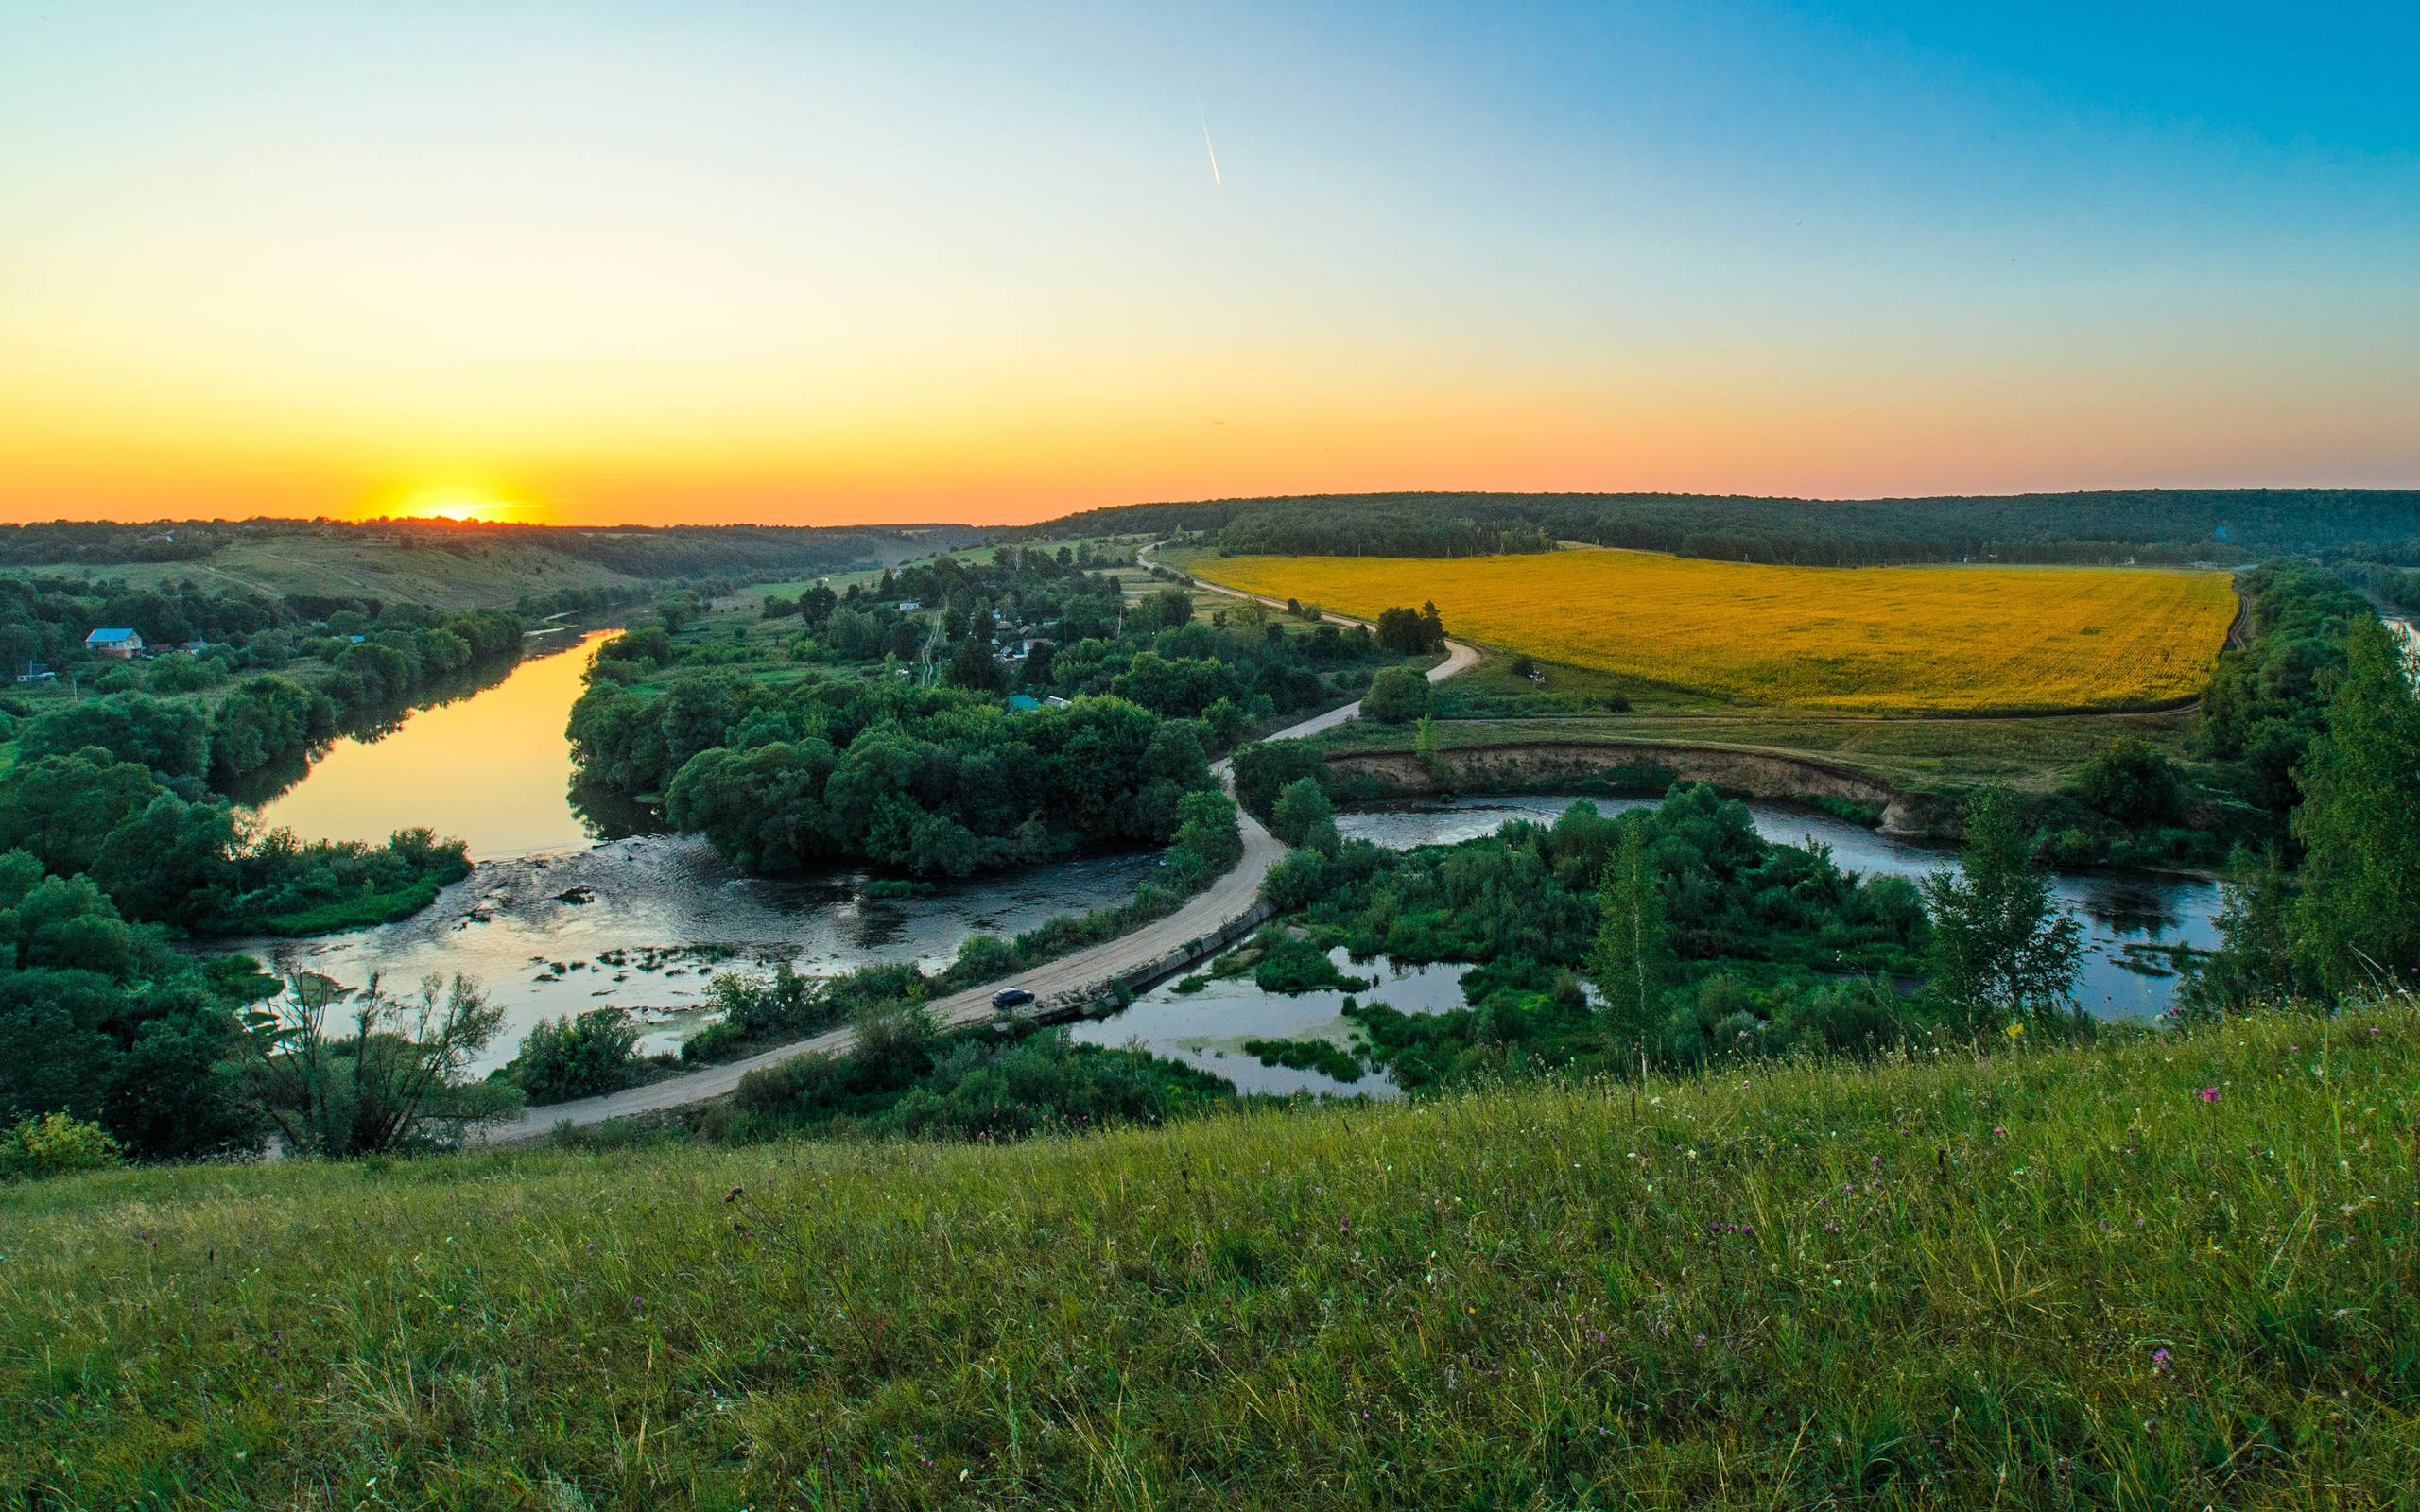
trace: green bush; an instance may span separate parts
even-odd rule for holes
[[[1361,702],[1361,714],[1379,723],[1401,724],[1409,722],[1427,713],[1429,705],[1429,684],[1422,674],[1407,667],[1389,667],[1375,674]]]
[[[507,1074],[523,1088],[533,1104],[547,1104],[611,1091],[628,1084],[632,1076],[641,1030],[623,1008],[602,1007],[537,1023],[528,1033]]]
[[[0,1179],[22,1180],[113,1167],[123,1163],[122,1146],[100,1125],[59,1112],[23,1119],[0,1138]]]

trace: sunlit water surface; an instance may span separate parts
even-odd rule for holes
[[[816,974],[900,960],[937,970],[975,933],[1016,934],[1052,917],[1122,902],[1156,863],[1147,854],[1092,858],[938,886],[927,897],[874,897],[871,873],[846,868],[775,880],[739,876],[699,839],[643,833],[610,838],[571,801],[566,717],[604,631],[591,631],[562,651],[527,660],[497,683],[458,701],[415,712],[380,737],[338,740],[297,784],[261,808],[262,819],[311,838],[383,839],[396,829],[418,824],[467,840],[475,871],[416,917],[379,928],[312,939],[243,942],[281,967],[358,986],[374,974],[398,988],[431,973],[475,977],[507,1018],[483,1065],[501,1064],[537,1021],[604,1005],[631,1008],[650,1024],[647,1049],[670,1049],[702,1022],[704,985],[717,968],[788,962]],[[1108,1045],[1136,1041],[1257,1091],[1392,1095],[1383,1073],[1342,1085],[1316,1072],[1264,1066],[1239,1049],[1244,1039],[1350,1038],[1340,993],[1269,995],[1245,979],[1217,981],[1191,994],[1163,984],[1114,1017],[1076,1027],[1077,1039]],[[2096,1014],[2145,1016],[2166,1007],[2175,984],[2161,956],[2169,945],[2214,946],[2218,888],[2191,880],[2113,872],[2060,876],[2057,897],[2086,926],[2087,956],[2078,996]],[[1340,815],[1343,833],[1395,848],[1473,839],[1518,817],[1550,822],[1576,799],[1561,795],[1473,799]],[[1759,832],[1779,842],[1823,841],[1846,869],[1916,876],[1952,862],[1945,852],[1890,839],[1826,816],[1783,805],[1750,805]],[[1384,960],[1342,969],[1381,982],[1360,997],[1418,1013],[1461,1007],[1460,967],[1397,967]],[[1591,799],[1608,814],[1653,800]]]

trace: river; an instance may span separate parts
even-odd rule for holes
[[[782,880],[746,877],[726,867],[703,840],[651,833],[614,834],[571,798],[572,761],[564,728],[585,669],[608,631],[588,632],[561,651],[528,657],[501,680],[465,698],[416,711],[374,735],[336,741],[302,780],[258,809],[262,821],[310,837],[379,841],[398,828],[421,824],[467,842],[475,870],[418,915],[389,925],[322,937],[233,941],[285,973],[314,972],[355,988],[376,973],[389,989],[406,988],[429,972],[475,978],[506,1017],[478,1071],[509,1060],[532,1023],[609,1005],[631,1009],[649,1025],[643,1050],[671,1050],[698,1024],[705,983],[718,965],[765,969],[786,959],[804,972],[831,973],[875,962],[905,961],[938,970],[976,933],[1016,934],[1054,917],[1123,902],[1158,863],[1151,853],[1091,858],[935,886],[925,897],[875,897],[872,873],[844,868]],[[644,814],[615,827],[647,829]]]
[[[375,975],[399,989],[432,972],[474,977],[506,1016],[481,1069],[510,1058],[531,1024],[606,1005],[631,1009],[648,1024],[646,1049],[669,1050],[700,1022],[705,984],[717,968],[788,962],[816,974],[893,960],[939,969],[976,933],[1016,934],[1052,917],[1122,902],[1157,863],[1151,854],[1098,857],[936,886],[923,897],[879,897],[868,871],[838,868],[786,879],[746,878],[726,867],[701,840],[648,832],[645,815],[615,834],[570,797],[572,762],[563,725],[604,630],[524,662],[484,691],[415,712],[375,734],[335,742],[301,781],[260,808],[261,818],[308,838],[381,839],[397,828],[422,824],[467,842],[475,871],[414,918],[378,928],[316,938],[237,942],[286,972],[315,972],[354,987]],[[2173,989],[2167,947],[2215,945],[2216,885],[2188,879],[2112,873],[2060,876],[2058,898],[2086,926],[2087,956],[2078,994],[2092,1012],[2112,1016],[2156,1014]],[[1158,987],[1119,1016],[1078,1028],[1080,1039],[1110,1044],[1135,1039],[1258,1091],[1346,1090],[1387,1092],[1382,1077],[1342,1090],[1315,1073],[1265,1068],[1235,1048],[1244,1037],[1292,1038],[1340,1031],[1339,993],[1271,999],[1245,981],[1221,981],[1191,995]],[[1575,800],[1570,796],[1478,798],[1341,815],[1344,833],[1392,847],[1447,843],[1486,833],[1514,817],[1550,821]],[[1778,841],[1822,840],[1847,868],[1919,876],[1949,858],[1809,811],[1752,804],[1758,831]],[[1375,997],[1413,1011],[1459,1006],[1459,968],[1402,969],[1381,961]],[[1607,813],[1652,800],[1593,799]]]
[[[1073,1026],[1079,1040],[1104,1045],[1133,1044],[1226,1078],[1246,1092],[1305,1092],[1391,1098],[1401,1094],[1384,1071],[1344,1084],[1315,1071],[1266,1066],[1241,1048],[1247,1039],[1322,1039],[1348,1045],[1357,1032],[1340,1012],[1346,993],[1324,991],[1289,996],[1263,991],[1248,976],[1213,980],[1190,992],[1164,983],[1115,1015]],[[2112,872],[2058,875],[2052,884],[2058,902],[2083,927],[2085,954],[2075,991],[2086,1009],[2102,1017],[2149,1017],[2168,1006],[2177,982],[2168,953],[2178,944],[2207,950],[2217,944],[2218,885],[2191,878]],[[1340,833],[1392,849],[1455,843],[1482,836],[1517,818],[1550,824],[1580,798],[1569,795],[1485,797],[1340,813]],[[1757,833],[1778,843],[1823,842],[1844,870],[1917,877],[1954,864],[1954,853],[1892,839],[1818,812],[1780,804],[1750,803]],[[1340,949],[1331,957],[1344,973],[1379,981],[1356,996],[1414,1013],[1459,1009],[1461,966],[1351,961]],[[1586,798],[1606,815],[1656,803],[1656,799]]]
[[[565,799],[574,767],[565,729],[568,711],[582,690],[582,678],[602,642],[615,630],[552,632],[563,644],[548,644],[544,634],[502,679],[467,696],[417,709],[382,730],[335,740],[313,762],[306,775],[256,809],[264,826],[289,828],[303,838],[383,842],[397,830],[420,825],[466,842],[475,860],[562,850],[604,837]]]

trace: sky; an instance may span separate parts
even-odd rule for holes
[[[455,513],[564,524],[1012,522],[1142,500],[1413,489],[1731,491],[1835,497],[2138,486],[2420,486],[2420,11],[2411,7],[1924,4],[918,6],[0,0],[0,520]]]

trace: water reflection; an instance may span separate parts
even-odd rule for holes
[[[937,971],[977,932],[1013,936],[1054,917],[1122,902],[1157,864],[1151,853],[1090,858],[936,885],[928,896],[891,900],[869,895],[870,873],[838,869],[785,878],[752,878],[729,869],[701,839],[655,835],[630,837],[589,849],[486,861],[418,916],[374,929],[305,940],[254,940],[234,944],[287,971],[315,971],[354,987],[376,972],[397,987],[431,972],[473,976],[506,1013],[506,1023],[481,1067],[509,1060],[531,1023],[607,1005],[631,1009],[652,1026],[646,1049],[671,1049],[693,1029],[713,971],[789,962],[804,973],[829,974],[877,962],[908,961]]]
[[[1323,1040],[1348,1047],[1359,1042],[1359,1029],[1340,1012],[1347,995],[1364,1004],[1382,1004],[1408,1014],[1432,1014],[1462,1007],[1461,979],[1467,965],[1399,965],[1385,957],[1357,963],[1340,947],[1329,955],[1340,972],[1375,983],[1353,994],[1326,989],[1291,996],[1264,991],[1248,975],[1209,981],[1194,991],[1181,991],[1179,982],[1163,983],[1115,1015],[1072,1025],[1068,1032],[1077,1041],[1115,1047],[1132,1044],[1228,1080],[1246,1093],[1305,1093],[1392,1098],[1402,1095],[1389,1073],[1374,1070],[1347,1083],[1317,1071],[1268,1065],[1242,1048],[1252,1039]]]
[[[564,723],[599,643],[614,631],[595,629],[566,640],[561,650],[533,652],[491,684],[471,683],[464,694],[410,712],[386,724],[337,739],[315,758],[306,777],[260,802],[257,812],[266,826],[289,828],[302,838],[382,842],[395,830],[421,825],[465,841],[475,861],[584,844],[602,835],[565,801],[573,768]]]
[[[2083,926],[2085,952],[2075,992],[2086,1010],[2104,1017],[2154,1016],[2170,1004],[2179,979],[2169,954],[2176,946],[2215,950],[2221,888],[2208,881],[2145,873],[2058,873],[2052,882],[2056,900]],[[1549,824],[1580,798],[1571,794],[1480,798],[1344,814],[1338,817],[1341,833],[1394,849],[1454,843],[1488,834],[1513,818]],[[1956,863],[1954,852],[1878,834],[1820,812],[1784,804],[1750,802],[1755,830],[1768,840],[1794,845],[1817,840],[1830,847],[1835,862],[1845,870],[1918,878]],[[1659,802],[1656,799],[1586,798],[1607,816]]]

